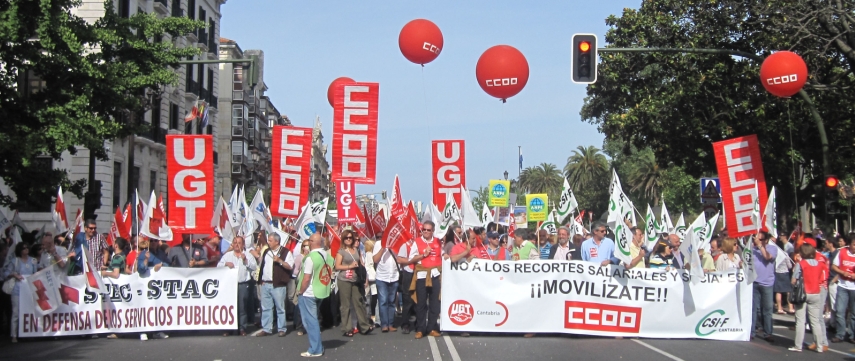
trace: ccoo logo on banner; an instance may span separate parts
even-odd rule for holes
[[[312,129],[303,127],[281,126],[273,126],[272,153],[272,184],[270,209],[273,216],[298,218],[302,206],[309,200]]]
[[[759,205],[765,205],[767,197],[765,178],[758,141],[756,135],[750,135],[716,142],[713,145],[720,182],[722,201],[728,227],[728,236],[733,237],[738,237],[755,233],[760,228],[753,216],[755,200],[759,195]],[[757,186],[755,190],[755,181]]]
[[[206,233],[210,232],[210,222],[212,218],[214,205],[214,195],[213,147],[211,135],[166,135],[166,142],[168,185],[168,210],[169,224],[173,226],[182,227],[186,230],[194,230]]]
[[[465,161],[465,144],[464,140],[434,140],[432,143],[432,168],[433,202],[438,208],[441,213],[443,211],[447,200],[447,195],[453,195],[456,204],[460,204],[461,200],[461,186],[465,187],[466,182]]]
[[[363,184],[374,184],[376,179],[376,167],[378,120],[379,83],[367,83],[355,82],[337,84],[333,91],[334,112],[333,119],[332,168],[331,176],[333,180],[343,179],[351,179],[354,183]]]

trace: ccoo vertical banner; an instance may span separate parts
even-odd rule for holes
[[[460,192],[461,186],[465,187],[466,182],[465,173],[465,144],[464,140],[434,140],[432,143],[432,167],[433,201],[441,213],[444,209],[448,193],[454,197],[456,204],[461,204],[461,196]]]
[[[336,182],[337,215],[339,224],[346,223],[355,223],[359,220],[357,218],[358,206],[355,201],[355,184],[352,180],[346,179],[341,179]]]
[[[298,217],[302,206],[308,202],[309,196],[309,187],[312,134],[312,129],[303,127],[281,126],[273,126],[272,147],[272,158],[271,203],[269,208],[273,216],[280,217]]]
[[[168,223],[174,227],[182,227],[188,231],[210,232],[210,221],[213,215],[214,203],[214,193],[213,144],[211,135],[166,135],[166,142],[168,195]]]
[[[755,198],[759,196],[759,205],[765,205],[767,197],[765,179],[758,141],[756,135],[751,135],[725,140],[713,143],[714,150],[721,188],[722,203],[728,227],[728,236],[737,237],[755,233],[760,227],[752,216],[754,209]],[[755,181],[758,186],[755,191]]]
[[[352,83],[342,83],[336,86],[333,91],[334,113],[333,117],[332,168],[332,180],[345,179],[351,179],[354,183],[365,184],[374,184],[376,179],[376,166],[378,121],[379,83],[369,83],[356,82]]]

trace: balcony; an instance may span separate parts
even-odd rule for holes
[[[191,101],[194,101],[198,99],[199,91],[199,84],[194,80],[188,78],[186,85],[185,94],[185,98]]]
[[[165,136],[168,133],[166,129],[157,127],[149,127],[151,128],[147,131],[137,135],[141,137],[152,141],[156,143],[166,145],[166,140]]]
[[[207,31],[203,29],[198,29],[197,32],[197,37],[198,39],[196,43],[196,46],[201,49],[203,53],[207,53],[209,49],[208,45],[209,39]]]
[[[218,44],[215,39],[215,35],[213,31],[208,32],[208,44],[207,42],[208,48],[208,52],[212,54],[218,54]]]
[[[198,42],[198,38],[196,32],[190,32],[186,34],[185,37],[187,40],[188,44],[194,44]]]
[[[154,11],[161,15],[165,16],[169,14],[168,0],[155,0],[153,4]],[[178,0],[172,0],[175,1],[180,1]]]

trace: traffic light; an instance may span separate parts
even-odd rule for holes
[[[844,214],[845,210],[839,202],[839,193],[838,189],[839,185],[839,179],[833,175],[827,175],[825,178],[824,186],[825,192],[825,208],[827,216],[834,216]]]
[[[571,61],[571,75],[573,83],[588,84],[596,83],[597,75],[597,37],[593,34],[574,34],[572,38]]]

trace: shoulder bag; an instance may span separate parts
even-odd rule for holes
[[[803,270],[799,277],[793,286],[793,291],[789,295],[789,302],[793,304],[801,304],[805,303],[807,299],[807,295],[805,291],[804,283],[803,278]]]

